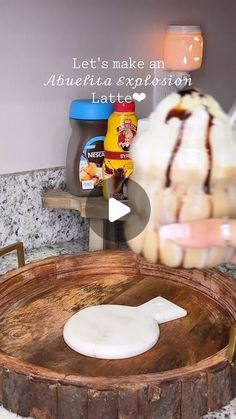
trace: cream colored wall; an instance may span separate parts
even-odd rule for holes
[[[72,70],[72,57],[80,57],[86,59],[99,56],[105,59],[122,59],[130,56],[145,60],[162,58],[162,44],[164,31],[168,23],[200,24],[204,31],[206,41],[205,60],[202,70],[195,74],[194,78],[197,85],[216,95],[226,109],[230,106],[235,96],[235,80],[236,70],[235,47],[236,29],[235,20],[236,0],[149,0],[120,0],[116,2],[105,0],[96,1],[88,0],[0,0],[0,55],[1,59],[0,72],[1,87],[0,96],[0,174],[65,165],[66,147],[70,134],[70,128],[68,120],[68,109],[70,101],[76,98],[90,96],[93,89],[89,88],[44,87],[43,83],[47,80],[50,74],[59,73],[79,76],[91,71],[85,70],[79,74],[78,70]],[[146,115],[152,108],[152,88],[143,89],[147,94],[147,99],[137,107],[140,116]],[[98,94],[110,92],[110,88],[96,89]],[[162,96],[163,92],[159,89],[158,94]],[[147,74],[141,70],[138,74]],[[113,88],[113,93],[117,93],[117,89]],[[95,75],[100,73],[94,69]]]

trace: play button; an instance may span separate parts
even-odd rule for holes
[[[110,198],[109,201],[108,214],[108,218],[111,223],[120,219],[131,212],[131,211],[130,207],[114,198]]]
[[[94,237],[98,236],[104,239],[105,248],[113,248],[125,243],[127,240],[131,240],[140,234],[144,229],[149,221],[151,209],[149,199],[144,189],[137,183],[130,179],[126,181],[126,186],[128,193],[128,200],[119,200],[112,196],[107,201],[102,197],[94,197],[92,193],[88,197],[86,201],[84,212],[85,212],[88,219],[90,219],[90,234],[92,230],[95,234]],[[106,181],[109,191],[113,186],[113,179]],[[126,226],[124,235],[124,223]]]

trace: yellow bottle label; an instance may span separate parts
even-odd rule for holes
[[[108,129],[104,144],[105,156],[103,166],[103,194],[106,199],[113,197],[117,199],[125,199],[127,196],[127,190],[126,185],[128,177],[130,176],[133,170],[133,163],[130,157],[129,150],[137,131],[137,118],[135,113],[128,113],[114,112],[110,117],[108,123]]]

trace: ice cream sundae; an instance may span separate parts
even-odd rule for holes
[[[182,266],[186,268],[213,266],[230,259],[232,252],[231,247],[225,248],[183,249],[171,240],[160,240],[159,233],[159,227],[166,224],[227,216],[231,218],[236,217],[236,141],[227,116],[214,98],[195,90],[188,90],[170,94],[161,101],[149,118],[147,129],[143,132],[138,133],[131,147],[131,154],[134,164],[134,171],[131,178],[141,186],[149,196],[151,207],[151,215],[148,224],[140,235],[129,241],[130,248],[141,254],[149,261],[155,263],[161,263],[174,267]],[[141,220],[146,211],[131,184],[129,190],[129,198],[135,210],[136,223]],[[125,227],[127,232],[131,229],[133,220],[129,220]]]

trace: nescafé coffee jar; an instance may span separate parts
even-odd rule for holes
[[[79,196],[85,196],[90,195],[97,196],[102,195],[102,186],[103,182],[102,175],[102,168],[104,157],[104,140],[107,129],[107,122],[108,118],[113,111],[113,105],[110,103],[95,103],[88,99],[82,99],[80,100],[74,100],[71,104],[69,114],[72,132],[68,147],[66,163],[66,177],[68,190],[73,194]]]

